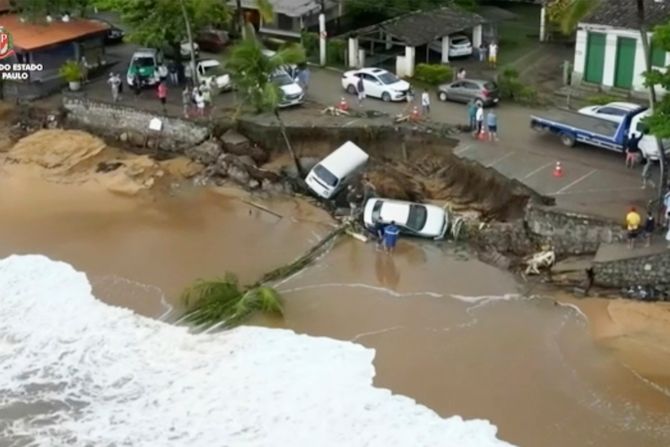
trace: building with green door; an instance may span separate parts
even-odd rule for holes
[[[628,90],[634,93],[646,93],[643,74],[646,70],[645,59],[638,26],[637,10],[632,0],[609,0],[600,2],[598,7],[580,23],[577,30],[572,80],[573,84],[585,83],[600,86],[604,90],[612,88]],[[652,29],[656,25],[667,22],[670,18],[670,0],[659,2],[652,0],[645,0],[647,29]],[[665,52],[652,46],[652,65],[656,68],[663,68],[670,65],[670,56]],[[651,33],[648,39],[651,43]]]

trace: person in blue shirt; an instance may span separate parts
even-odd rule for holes
[[[494,111],[491,110],[486,117],[486,123],[488,131],[489,141],[498,141],[497,131],[498,133],[497,117]]]
[[[473,99],[468,104],[467,109],[469,124],[469,129],[471,132],[475,131],[476,127],[476,114],[477,108]]]
[[[400,231],[396,225],[394,221],[393,221],[384,228],[384,247],[387,252],[393,252],[395,248]]]

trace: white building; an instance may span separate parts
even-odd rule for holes
[[[318,17],[323,8],[327,22],[343,15],[343,2],[332,0],[269,0],[273,7],[274,17],[272,22],[264,22],[257,10],[258,6],[257,0],[241,0],[246,22],[253,24],[261,33],[272,35],[288,37],[299,37],[302,30],[318,25]],[[229,0],[229,4],[234,8],[236,4],[235,0]]]
[[[601,86],[604,90],[615,88],[642,93],[646,91],[643,74],[646,70],[645,57],[639,31],[639,25],[635,3],[630,0],[608,0],[601,2],[597,8],[579,24],[576,37],[572,83],[577,84],[583,82]],[[667,22],[670,17],[670,1],[660,2],[653,0],[645,0],[646,29],[652,30],[654,26]],[[650,32],[649,39],[651,46],[651,63],[653,68],[664,68],[670,65],[670,55],[661,49],[653,45]]]

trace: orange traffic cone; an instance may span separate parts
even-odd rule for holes
[[[482,129],[477,136],[477,138],[480,140],[486,140],[486,135],[484,131]]]
[[[338,105],[338,108],[342,111],[347,111],[349,110],[349,106],[347,102],[344,97],[342,97]]]
[[[420,117],[420,113],[418,107],[416,106],[414,106],[411,112],[411,116],[410,117],[412,121],[419,121]]]
[[[560,161],[557,161],[555,167],[553,171],[553,176],[556,177],[562,177],[563,175],[563,170]]]

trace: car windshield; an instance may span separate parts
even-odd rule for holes
[[[139,57],[134,60],[134,65],[135,65],[140,68],[151,67],[155,65],[154,59],[151,57]]]
[[[379,75],[378,76],[379,79],[382,83],[387,85],[395,83],[399,81],[399,78],[398,78],[394,75],[388,72],[386,72]]]
[[[406,226],[410,229],[417,232],[422,230],[425,225],[427,218],[427,210],[425,206],[412,204],[414,205],[410,205],[410,209]]]
[[[288,74],[284,73],[279,73],[281,74],[276,74],[272,76],[272,82],[279,86],[283,86],[293,84],[294,82]]]
[[[331,187],[335,187],[338,182],[338,178],[332,173],[327,169],[320,164],[317,164],[314,168],[314,172],[319,178],[323,182],[327,185]]]
[[[469,43],[468,39],[464,37],[459,37],[455,38],[452,38],[451,42],[456,45],[464,45]]]
[[[217,64],[218,65],[206,66],[204,68],[204,74],[207,76],[217,76],[224,75],[225,73],[222,66]]]

